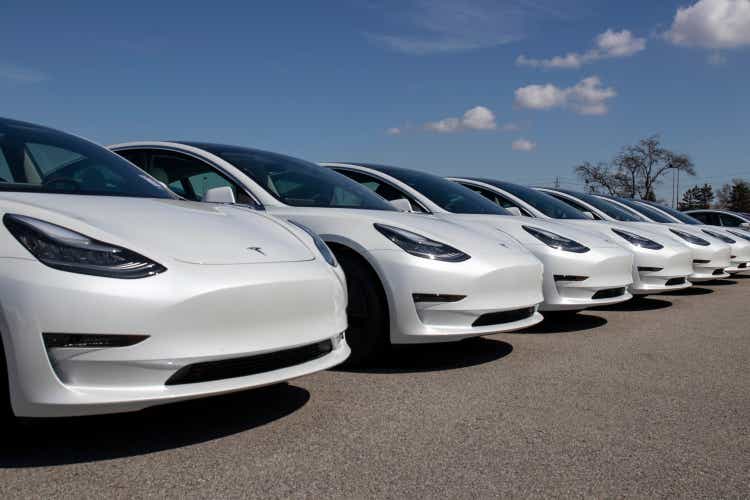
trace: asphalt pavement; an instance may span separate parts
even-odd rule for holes
[[[0,497],[164,497],[459,498],[564,496],[615,497],[750,497],[750,278],[739,277],[572,316],[553,317],[527,332],[497,335],[455,344],[404,348],[381,366],[361,371],[332,370],[270,388],[147,410],[136,414],[50,421],[7,427],[0,448]]]

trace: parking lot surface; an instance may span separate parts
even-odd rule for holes
[[[228,396],[152,409],[136,414],[33,423],[6,430],[0,450],[0,497],[98,496],[223,497],[362,497],[625,496],[749,496],[750,487],[750,279],[741,277],[572,316],[555,317],[527,332],[500,335],[454,344],[403,349],[382,366],[364,371],[328,371],[284,385]]]

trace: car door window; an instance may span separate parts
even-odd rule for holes
[[[546,193],[563,202],[573,207],[582,212],[586,212],[592,214],[595,220],[601,220],[600,216],[587,207],[566,197],[559,195],[560,194],[545,191]]]
[[[368,174],[353,171],[346,169],[334,169],[339,173],[344,175],[373,191],[386,200],[391,201],[398,199],[406,199],[410,204],[413,212],[422,213],[426,213],[429,211],[419,203],[412,197],[388,183],[387,183]]]
[[[488,199],[494,203],[505,209],[512,208],[516,208],[525,216],[532,216],[529,212],[519,205],[513,202],[509,199],[499,194],[481,187],[469,184],[461,184]]]
[[[233,190],[237,203],[248,204],[255,204],[242,188],[218,171],[211,165],[191,156],[169,151],[154,150],[152,151],[144,169],[152,176],[169,187],[174,192],[187,199],[195,201],[202,201],[209,189],[226,186]],[[137,160],[136,156],[131,151],[129,156]]]
[[[728,227],[739,227],[744,221],[737,217],[727,214],[720,214],[721,225]]]

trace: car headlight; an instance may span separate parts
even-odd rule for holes
[[[706,234],[728,244],[734,244],[737,242],[727,236],[709,230],[703,229],[702,231]]]
[[[549,231],[534,227],[526,226],[522,226],[524,230],[547,245],[553,248],[565,251],[577,253],[585,253],[589,251],[589,248],[573,240]]]
[[[126,279],[144,278],[166,271],[165,267],[139,254],[124,248],[95,240],[81,234],[51,223],[17,214],[6,214],[3,218],[3,222],[12,235],[33,255],[43,264],[59,270],[97,276]]]
[[[613,232],[633,245],[639,247],[652,250],[659,250],[665,248],[660,244],[647,238],[641,236],[637,234],[622,230],[616,229],[612,229]]]
[[[745,240],[750,241],[750,233],[743,234],[740,232],[735,231],[731,230],[726,230],[729,232],[735,236],[736,236]]]
[[[435,241],[415,233],[399,228],[376,223],[374,227],[388,239],[408,253],[415,256],[435,260],[450,262],[461,262],[469,259],[470,256],[459,250],[443,243]]]
[[[323,257],[326,262],[333,267],[336,267],[338,264],[333,253],[326,243],[320,238],[320,236],[311,229],[303,224],[289,219],[288,222],[294,225],[307,233],[313,240],[316,247]]]
[[[684,240],[696,245],[703,246],[709,246],[711,243],[701,238],[685,232],[678,230],[674,229],[670,229],[670,231]]]

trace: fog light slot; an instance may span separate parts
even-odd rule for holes
[[[568,281],[575,282],[584,281],[589,278],[587,277],[589,276],[566,275],[554,275],[554,279],[556,282],[563,281]]]
[[[715,276],[723,275],[724,273],[724,269],[717,269],[713,271],[712,275]]]
[[[695,264],[706,264],[710,263],[710,260],[696,259],[694,259],[693,262]]]
[[[464,295],[438,294],[413,293],[413,299],[415,303],[433,302],[434,303],[444,303],[457,302],[467,297]]]
[[[673,286],[682,285],[686,283],[686,279],[684,277],[680,278],[673,278],[666,281],[665,286]]]
[[[150,337],[146,335],[89,334],[46,333],[43,333],[44,344],[47,349],[56,348],[112,348],[132,346],[145,340]]]
[[[642,267],[638,267],[638,271],[641,272],[658,272],[663,270],[663,268],[659,267],[650,267],[644,266]]]

